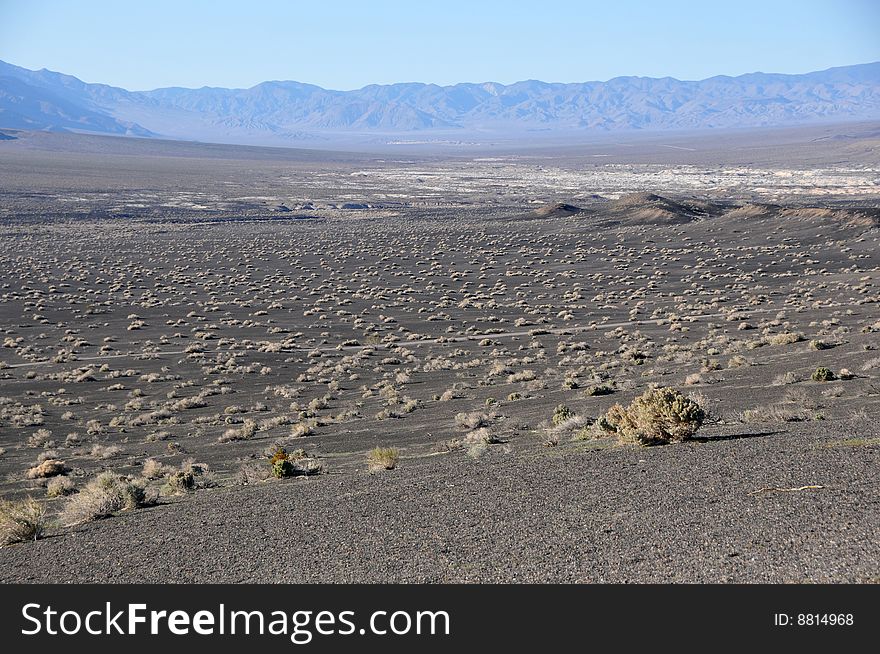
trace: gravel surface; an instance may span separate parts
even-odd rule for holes
[[[378,474],[350,473],[198,492],[182,500],[101,521],[43,540],[0,549],[0,579],[7,582],[854,582],[876,581],[880,576],[876,547],[880,539],[879,446],[841,444],[853,434],[849,424],[815,424],[733,434],[665,447],[592,449],[578,443],[514,454],[497,445],[477,461],[457,452],[402,461],[399,469]],[[767,490],[819,486],[798,491]]]

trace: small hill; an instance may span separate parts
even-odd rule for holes
[[[542,206],[531,211],[523,216],[525,218],[537,219],[542,218],[553,218],[566,217],[578,214],[583,210],[579,207],[569,204],[559,202]]]
[[[780,215],[785,218],[791,218],[803,220],[829,220],[842,226],[849,227],[880,227],[880,208],[874,207],[864,207],[854,206],[837,208],[821,207],[785,208]]]
[[[649,192],[640,192],[626,195],[610,203],[608,207],[609,214],[624,224],[677,224],[690,222],[696,219],[719,215],[722,207],[709,201],[697,200],[678,201]]]

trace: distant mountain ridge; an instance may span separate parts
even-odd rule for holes
[[[697,81],[682,81],[671,78],[619,77],[605,82],[551,83],[532,80],[505,85],[496,83],[464,83],[448,86],[418,83],[371,85],[352,91],[337,91],[293,81],[266,81],[248,89],[202,88],[164,88],[142,92],[83,82],[72,76],[46,70],[32,71],[0,61],[0,127],[46,130],[65,130],[225,142],[281,145],[348,134],[398,135],[404,133],[518,134],[589,131],[696,129],[777,126],[818,121],[880,119],[880,62],[842,67],[798,75],[754,73],[733,77],[719,76]]]

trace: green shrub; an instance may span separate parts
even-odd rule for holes
[[[658,388],[648,390],[625,408],[619,404],[612,406],[606,414],[604,423],[600,421],[600,428],[612,427],[622,442],[656,445],[685,440],[693,436],[702,424],[706,416],[704,410],[695,402],[673,388]]]
[[[813,381],[822,382],[826,382],[834,380],[835,376],[833,372],[829,369],[825,367],[819,367],[812,373],[811,377]]]
[[[276,478],[280,479],[295,476],[303,476],[317,474],[323,471],[323,465],[318,459],[311,457],[301,448],[295,450],[289,453],[283,448],[278,447],[270,458],[270,464],[271,474]]]
[[[289,477],[293,475],[293,464],[289,459],[285,458],[275,459],[271,464],[273,476],[279,479]]]
[[[563,404],[559,404],[555,409],[551,421],[554,426],[557,426],[572,418],[575,414],[569,407]]]

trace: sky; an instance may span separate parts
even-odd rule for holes
[[[372,83],[425,82],[440,84],[492,81],[506,83],[527,79],[560,82],[604,80],[623,75],[701,79],[718,74],[735,75],[754,71],[796,73],[880,60],[880,0],[644,1],[482,0],[429,2],[370,1],[224,0],[113,0],[0,0],[0,60],[30,69],[46,68],[74,75],[87,82],[101,82],[136,91],[168,86],[216,86],[245,88],[267,80],[295,80],[346,91]]]

